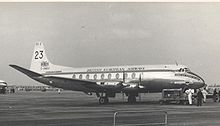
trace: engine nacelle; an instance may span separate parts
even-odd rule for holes
[[[123,88],[123,92],[138,92],[146,87],[140,85],[134,84],[129,84],[129,85]]]
[[[97,82],[98,85],[105,86],[117,86],[121,84],[121,82]]]
[[[97,82],[97,84],[101,86],[107,91],[120,92],[123,87],[124,89],[123,83],[121,82]]]

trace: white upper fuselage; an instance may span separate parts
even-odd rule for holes
[[[202,78],[194,74],[188,73],[190,72],[188,68],[186,66],[182,65],[136,65],[132,66],[117,66],[97,67],[88,67],[80,68],[62,67],[62,69],[56,69],[56,71],[45,70],[43,74],[46,76],[55,76],[69,78],[86,80],[98,82],[110,82],[112,81],[117,82],[122,81],[123,77],[123,74],[125,74],[125,82],[135,82],[139,81],[140,76],[144,84],[144,81],[157,80],[166,80],[170,82],[168,83],[180,84],[178,83],[183,84],[204,83]]]

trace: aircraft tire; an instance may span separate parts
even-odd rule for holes
[[[109,102],[109,99],[106,97],[100,97],[99,100],[100,105],[101,104],[105,104]]]
[[[136,97],[133,95],[129,95],[128,98],[128,103],[135,103],[136,101]]]

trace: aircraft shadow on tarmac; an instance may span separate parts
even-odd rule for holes
[[[109,106],[114,105],[159,105],[159,102],[157,101],[143,101],[141,102],[132,103],[122,102],[110,102],[107,104],[101,104],[94,102],[90,103],[86,103],[78,104],[78,106],[91,106],[89,107],[96,106],[107,106],[111,105]]]

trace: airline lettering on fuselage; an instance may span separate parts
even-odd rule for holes
[[[127,70],[124,68],[106,68],[92,69],[87,69],[87,72],[103,72],[116,71],[132,71],[136,70],[134,71],[139,70],[145,70],[145,68],[143,67],[130,67],[132,68],[127,68]]]
[[[127,71],[140,70],[145,70],[145,68],[143,67],[132,67],[127,69],[129,70]]]

